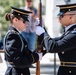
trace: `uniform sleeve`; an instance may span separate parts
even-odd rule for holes
[[[57,37],[55,41],[55,38],[53,39],[48,35],[46,33],[44,34],[44,38],[42,42],[42,45],[45,46],[45,47],[49,52],[54,53],[58,53],[64,51],[72,50],[72,49],[76,48],[76,40],[75,42],[76,38],[76,32],[71,32],[64,37],[60,39],[58,38],[57,40]],[[41,36],[42,36],[42,35],[41,34]]]
[[[16,34],[15,33],[12,33],[7,36],[7,38],[6,38],[6,44],[5,44],[5,47],[9,55],[10,55],[10,57],[8,57],[7,61],[9,61],[9,62],[13,62],[15,66],[27,67],[32,64],[32,56],[31,55],[32,55],[32,53],[30,55],[27,49],[26,49],[25,53],[26,52],[26,54],[23,53],[23,51],[21,51],[21,48],[22,48],[22,42],[19,36]],[[38,57],[38,54],[37,57]],[[27,56],[27,55],[29,55]],[[28,53],[28,54],[27,53]],[[34,56],[34,55],[33,55]]]
[[[24,49],[24,53],[22,54],[26,55],[29,60],[30,63],[31,61],[31,65],[32,64],[38,61],[39,59],[39,57],[37,53],[35,52],[33,52],[26,47]]]

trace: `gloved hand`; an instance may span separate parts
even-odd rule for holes
[[[39,36],[44,33],[45,33],[45,32],[44,28],[40,26],[36,26],[36,34]]]
[[[42,58],[43,53],[41,52],[37,53],[39,56],[39,61],[43,59]]]
[[[37,53],[40,51],[42,53],[42,57],[43,56],[48,52],[45,48],[41,46],[42,47],[38,47],[37,49],[35,49],[36,54]]]

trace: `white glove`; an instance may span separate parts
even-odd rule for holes
[[[39,55],[39,61],[42,60],[42,55],[43,55],[41,51],[40,53],[36,53]]]
[[[36,26],[36,34],[40,36],[41,34],[45,32],[44,28],[40,26]]]

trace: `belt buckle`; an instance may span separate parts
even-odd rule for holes
[[[61,62],[61,65],[64,66],[65,66],[65,62]]]
[[[76,67],[76,63],[72,62],[61,62],[61,66],[70,67]]]
[[[65,62],[63,62],[63,66],[65,66]]]

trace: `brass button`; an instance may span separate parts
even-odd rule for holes
[[[71,71],[68,72],[71,73]]]
[[[24,46],[27,47],[27,45]]]
[[[61,53],[64,54],[64,51]]]

